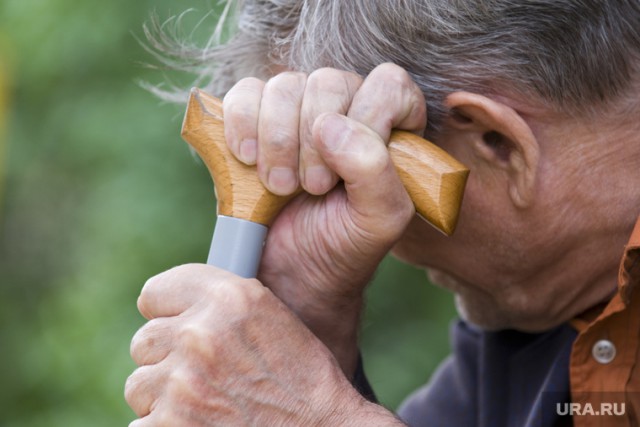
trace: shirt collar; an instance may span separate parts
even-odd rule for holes
[[[623,257],[620,265],[618,279],[618,291],[610,301],[604,302],[593,307],[571,320],[570,323],[574,328],[580,332],[584,331],[597,320],[608,317],[612,313],[619,312],[625,310],[630,303],[634,290],[640,286],[640,216],[636,223],[633,231],[625,248]]]
[[[619,274],[619,292],[624,303],[627,304],[630,302],[632,293],[640,284],[640,216],[636,223],[628,243],[625,248],[625,252],[621,264]]]

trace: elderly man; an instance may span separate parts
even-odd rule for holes
[[[283,210],[270,230],[258,280],[246,280],[206,265],[183,265],[148,280],[138,301],[139,310],[149,321],[132,340],[132,355],[139,367],[127,381],[126,398],[139,417],[131,426],[226,425],[279,425],[550,426],[572,421],[577,426],[638,424],[640,380],[640,226],[635,226],[640,210],[640,6],[636,0],[603,2],[598,0],[438,0],[270,1],[247,1],[240,10],[238,32],[228,43],[199,54],[218,86],[209,89],[227,92],[224,100],[226,135],[231,151],[243,162],[256,165],[263,184],[276,194],[291,194],[300,184],[306,191]],[[427,385],[409,397],[396,416],[374,403],[360,364],[357,339],[364,287],[387,251],[428,271],[432,281],[454,292],[461,319],[453,330],[453,352]],[[444,237],[418,217],[390,162],[385,144],[392,128],[423,134],[471,168],[458,228],[453,237]]]

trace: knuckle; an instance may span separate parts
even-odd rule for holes
[[[357,162],[357,166],[359,170],[372,176],[386,172],[388,168],[392,165],[388,151],[382,141],[372,139],[372,133],[363,129],[350,129],[346,137],[354,141],[353,145],[358,147],[352,157],[352,162]]]
[[[186,264],[178,265],[166,271],[164,275],[174,279],[179,276],[190,273],[195,269],[200,268],[203,264],[188,263]]]
[[[258,116],[258,110],[252,104],[246,103],[230,103],[225,107],[224,114],[225,125],[240,126],[253,125],[257,122]]]
[[[401,121],[412,128],[423,128],[426,121],[426,103],[422,91],[414,81],[410,74],[403,68],[393,63],[384,63],[373,70],[371,74],[375,79],[377,93],[389,94],[382,110],[377,112],[378,116],[386,117],[392,126]]]
[[[220,335],[220,326],[225,320],[220,313],[226,309],[222,308],[214,312],[208,310],[200,312],[195,316],[184,322],[176,332],[176,336],[173,349],[179,354],[183,355],[189,363],[206,363],[206,361],[214,360],[219,346],[225,344],[221,342]]]
[[[209,343],[211,333],[203,321],[198,321],[194,319],[183,323],[179,329],[179,343],[183,349],[194,350],[207,347],[204,343]]]
[[[264,135],[262,135],[260,139],[261,145],[266,145],[275,155],[279,155],[296,150],[298,143],[298,135],[294,129],[290,129],[280,126],[270,126]]]
[[[372,175],[377,175],[381,174],[385,172],[389,166],[389,159],[380,153],[379,150],[370,150],[368,153],[362,156],[360,161],[362,170]]]
[[[260,282],[256,279],[246,279],[242,286],[244,293],[244,299],[248,305],[252,305],[259,304],[260,301],[267,296],[269,292],[267,288]]]
[[[313,94],[321,91],[332,93],[340,93],[344,91],[346,82],[343,73],[345,72],[330,68],[322,68],[317,70],[316,70],[309,75],[307,82],[307,87]]]
[[[300,95],[306,83],[307,75],[301,72],[283,72],[273,77],[267,81],[264,88],[263,92],[269,92],[275,95],[284,102],[298,103]]]
[[[271,89],[276,88],[280,88],[285,89],[292,84],[297,84],[304,83],[307,78],[307,74],[302,72],[292,71],[287,71],[278,74],[270,78],[266,83]]]
[[[260,306],[260,302],[268,292],[267,288],[262,285],[257,279],[243,279],[241,283],[236,282],[230,283],[220,290],[225,294],[220,296],[222,301],[223,299],[226,308],[232,312],[240,315],[248,312]]]
[[[409,111],[406,115],[406,120],[410,123],[415,124],[414,129],[419,131],[420,137],[424,132],[424,128],[426,127],[427,119],[427,108],[426,103],[423,98],[421,92],[419,95],[414,97],[409,107]]]
[[[162,280],[162,277],[163,273],[154,276],[146,280],[141,290],[140,297],[141,298],[148,298],[151,293],[153,288]]]
[[[342,110],[346,111],[350,103],[353,90],[361,81],[361,77],[353,73],[332,68],[321,68],[312,72],[308,77],[305,91],[314,96],[325,95],[336,97],[342,101]]]
[[[195,387],[204,380],[201,376],[194,373],[189,369],[185,367],[177,367],[170,372],[167,377],[167,385],[166,392],[168,399],[185,403],[187,403],[187,399],[191,396]]]
[[[211,267],[205,264],[191,263],[176,266],[159,275],[159,279],[167,285],[164,290],[170,288],[169,284],[173,286],[181,284],[198,285],[204,286],[204,284],[201,278],[206,275],[210,274]]]
[[[223,99],[223,106],[226,103],[234,103],[238,100],[245,100],[248,96],[252,98],[257,96],[259,97],[264,87],[265,82],[255,77],[247,77],[238,81],[226,94]]]
[[[240,80],[234,85],[233,89],[239,90],[260,91],[265,82],[255,77],[245,77]]]
[[[220,282],[211,293],[209,297],[209,303],[200,310],[185,318],[174,329],[173,349],[183,354],[189,355],[195,360],[211,360],[215,359],[226,325],[232,324],[261,306],[261,302],[269,292],[257,279],[243,279],[242,281],[234,280]],[[146,338],[142,335],[140,342],[144,347]]]
[[[124,395],[125,399],[130,406],[135,410],[135,407],[138,401],[138,398],[142,390],[142,384],[141,373],[143,368],[138,368],[128,377],[125,383]]]
[[[419,99],[423,96],[421,91],[408,72],[404,68],[392,63],[384,63],[375,68],[371,73],[379,80],[379,84],[383,91],[393,94],[399,94],[404,98],[408,98],[412,103]]]
[[[146,358],[147,353],[156,345],[156,331],[158,330],[159,324],[158,326],[159,319],[153,319],[148,322],[136,332],[132,338],[130,345],[130,354],[133,360],[139,365],[143,364]]]
[[[358,80],[359,76],[353,75],[344,71],[337,70],[330,68],[323,68],[313,72],[309,77],[305,91],[305,102],[312,100],[310,110],[315,110],[314,115],[328,111],[344,114],[348,111],[357,88],[359,84]],[[320,105],[324,105],[324,111],[320,111],[316,105],[320,99]],[[325,99],[325,103],[321,102]]]
[[[143,286],[137,301],[137,306],[139,311],[142,315],[146,317],[146,313],[148,308],[152,305],[155,297],[155,290],[158,284],[162,279],[159,274],[148,279]]]
[[[149,278],[145,283],[141,291],[141,298],[152,296],[158,286],[162,283],[167,280],[173,280],[176,275],[181,274],[187,265],[181,265],[169,269]]]
[[[384,63],[377,66],[371,73],[399,85],[403,85],[407,84],[412,83],[412,79],[408,73],[405,69],[393,63]]]
[[[130,346],[130,353],[131,357],[138,365],[141,360],[146,346],[143,329],[144,328],[140,328],[134,335],[131,341]]]
[[[257,120],[259,102],[265,83],[257,78],[244,78],[234,85],[227,93],[224,98],[223,103],[224,115],[225,123],[233,125],[239,123],[250,120]]]
[[[182,279],[182,277],[191,274],[194,270],[198,268],[198,264],[186,264],[171,268],[148,279],[143,286],[138,301],[138,310],[144,315],[147,308],[152,307],[158,301],[161,296],[162,291],[166,291],[166,287],[160,286],[163,284],[169,282],[174,282]]]

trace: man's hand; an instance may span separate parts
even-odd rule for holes
[[[333,69],[320,69],[309,75],[293,72],[281,73],[266,83],[252,78],[239,81],[224,98],[225,135],[231,151],[246,164],[257,164],[258,173],[265,186],[276,194],[291,194],[301,185],[307,192],[292,201],[280,214],[270,230],[258,278],[284,301],[333,352],[347,375],[353,374],[357,358],[356,338],[364,288],[371,278],[378,264],[401,235],[414,213],[413,205],[398,177],[385,146],[392,129],[402,129],[422,134],[426,124],[426,107],[422,93],[404,70],[392,64],[383,64],[375,69],[364,79],[354,74]]]
[[[156,276],[145,284],[138,302],[139,311],[150,321],[134,336],[131,347],[132,358],[140,367],[129,377],[125,389],[126,400],[140,418],[131,423],[130,427],[252,425],[278,426],[347,425],[401,425],[388,411],[364,400],[350,385],[331,353],[278,298],[256,280],[246,280],[207,265],[185,265]]]

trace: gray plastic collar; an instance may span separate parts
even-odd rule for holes
[[[207,264],[222,268],[233,273],[246,278],[255,278],[257,273],[268,228],[260,224],[241,219],[219,215],[215,227]]]

